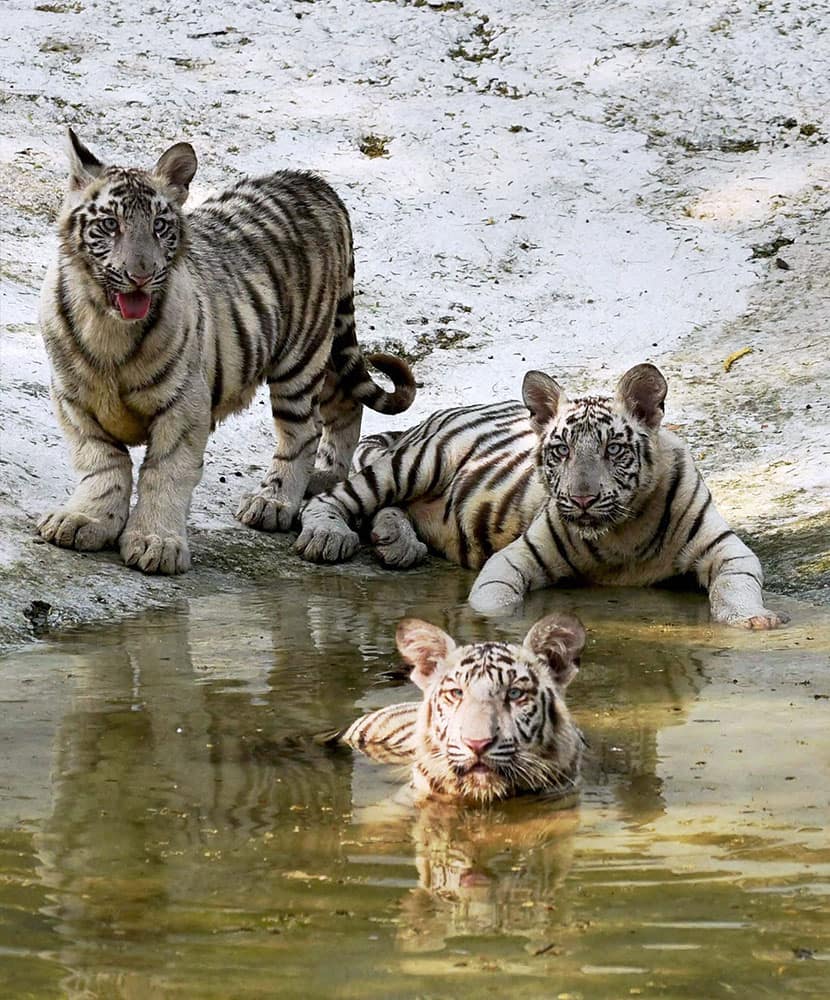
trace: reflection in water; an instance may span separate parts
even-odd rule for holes
[[[340,726],[364,710],[418,694],[394,685],[394,626],[405,613],[428,618],[468,639],[520,636],[549,607],[531,602],[520,619],[487,623],[464,608],[467,579],[439,573],[430,594],[414,605],[408,576],[359,579],[333,572],[265,594],[223,595],[106,630],[74,634],[5,662],[0,685],[5,700],[34,691],[0,726],[2,744],[21,748],[0,789],[0,943],[9,959],[0,972],[0,995],[77,998],[476,995],[484,988],[517,996],[580,995],[719,996],[698,984],[720,982],[727,953],[738,996],[779,969],[775,996],[792,986],[808,996],[818,976],[792,947],[823,956],[828,932],[809,916],[830,884],[830,856],[809,839],[807,815],[819,830],[830,818],[827,801],[801,802],[797,829],[778,814],[773,835],[757,819],[751,851],[736,847],[745,807],[740,762],[711,786],[697,774],[735,750],[731,726],[719,726],[721,744],[712,743],[712,719],[728,719],[722,700],[744,691],[740,748],[754,762],[787,721],[769,712],[769,691],[754,701],[754,677],[781,677],[780,665],[801,656],[801,680],[826,659],[830,629],[820,623],[805,636],[742,637],[699,624],[701,599],[654,593],[586,592],[558,598],[579,610],[591,632],[581,672],[569,690],[571,710],[589,738],[581,803],[570,810],[522,799],[480,811],[433,806],[417,811],[400,805],[401,772],[316,745],[310,735]],[[817,760],[826,704],[805,686],[788,688],[786,701],[802,706],[803,760]],[[775,881],[781,852],[789,858],[784,881]],[[779,784],[797,799],[801,788],[781,775]]]
[[[489,935],[517,935],[529,941],[532,949],[543,945],[549,929],[550,913],[558,898],[558,888],[569,870],[573,847],[573,834],[578,824],[578,810],[561,806],[561,802],[499,806],[485,811],[450,812],[446,807],[431,806],[420,811],[411,829],[420,886],[402,901],[400,943],[406,951],[436,951],[452,945],[453,939]]]

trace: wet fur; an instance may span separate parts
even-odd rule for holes
[[[399,649],[414,666],[413,678],[425,691],[421,702],[396,704],[361,717],[340,736],[343,742],[386,763],[411,762],[411,779],[416,798],[448,799],[477,805],[526,793],[542,793],[562,798],[577,788],[583,740],[567,709],[563,692],[575,673],[585,634],[575,619],[549,617],[533,627],[522,646],[499,642],[487,642],[458,647],[438,628],[410,619],[399,626]],[[472,733],[484,734],[493,741],[481,754],[472,751],[465,739]],[[438,643],[417,642],[418,629],[429,639],[438,636]],[[475,766],[487,765],[484,773],[474,771]],[[522,692],[514,701],[511,693]],[[401,641],[401,630],[409,635]]]

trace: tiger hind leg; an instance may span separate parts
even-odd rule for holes
[[[321,434],[317,390],[324,374],[320,371],[307,381],[302,389],[292,391],[290,383],[282,383],[276,378],[269,378],[271,402],[277,445],[270,466],[257,491],[243,496],[234,517],[249,527],[269,532],[290,530],[298,513],[312,474]]]
[[[417,447],[408,448],[384,447],[388,439],[378,436],[358,452],[358,461],[366,463],[330,491],[311,498],[301,513],[302,526],[295,547],[301,557],[312,562],[339,562],[349,558],[357,551],[360,541],[356,529],[372,523],[379,511],[393,507],[405,507],[427,491],[440,493],[446,486],[444,479],[452,473],[450,462],[436,469],[437,457],[434,440],[426,439]],[[398,535],[402,535],[402,548],[409,552],[408,558],[417,557],[421,550],[404,532],[413,529],[401,526],[402,512],[391,516],[396,535],[386,534],[387,518],[380,522],[378,535],[389,548],[390,559]]]
[[[322,426],[322,433],[315,464],[306,492],[306,496],[313,496],[331,489],[339,482],[347,478],[352,460],[359,441],[363,406],[342,392],[337,383],[335,373],[328,371],[319,403]]]
[[[380,510],[373,518],[370,535],[374,550],[379,559],[386,567],[400,569],[409,568],[421,562],[427,557],[428,551],[427,547],[418,537],[411,521],[405,511],[398,507],[387,507]]]

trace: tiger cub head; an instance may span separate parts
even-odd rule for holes
[[[197,165],[195,153],[188,143],[179,143],[168,149],[150,170],[105,166],[68,128],[67,150],[70,166],[69,182],[59,223],[60,246],[63,254],[70,262],[78,264],[92,281],[87,284],[93,303],[100,312],[126,322],[144,320],[163,291],[170,269],[186,247],[185,229],[181,210]]]
[[[636,516],[642,508],[657,478],[657,438],[663,414],[667,385],[660,371],[652,364],[639,364],[625,373],[619,381],[614,398],[589,396],[568,401],[557,382],[539,371],[527,372],[523,384],[523,398],[530,411],[532,425],[541,440],[537,463],[560,517],[585,536],[595,536]]]
[[[576,618],[550,615],[533,626],[521,646],[500,642],[483,642],[459,647],[442,629],[414,618],[401,621],[395,638],[403,658],[413,666],[411,678],[424,692],[416,723],[413,780],[416,793],[482,804],[530,791],[566,794],[574,789],[580,765],[582,738],[565,705],[564,690],[576,674],[586,632]]]

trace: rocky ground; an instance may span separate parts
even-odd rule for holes
[[[14,644],[55,625],[109,618],[191,595],[320,570],[296,562],[287,539],[258,536],[231,520],[237,495],[255,481],[272,447],[264,398],[222,426],[212,440],[191,516],[195,569],[182,580],[152,579],[122,568],[114,554],[80,555],[37,544],[32,533],[37,514],[68,494],[73,479],[48,401],[48,369],[36,325],[37,291],[54,246],[53,221],[66,177],[61,130],[69,123],[103,159],[149,164],[176,139],[191,140],[201,158],[194,201],[243,173],[289,167],[316,169],[334,183],[351,210],[357,241],[358,328],[364,344],[406,353],[422,386],[414,409],[394,422],[403,425],[439,406],[515,396],[526,368],[541,367],[575,389],[607,389],[628,365],[648,358],[670,378],[667,418],[689,439],[722,509],[763,557],[770,589],[824,602],[830,592],[828,395],[830,287],[829,150],[830,51],[825,3],[776,0],[701,0],[683,7],[658,0],[582,2],[303,0],[277,5],[205,1],[163,8],[149,0],[45,3],[7,0],[0,29],[0,210],[2,287],[0,361],[0,643]],[[340,573],[377,572],[365,561]],[[749,347],[727,371],[723,361]],[[389,425],[371,414],[368,429]]]

